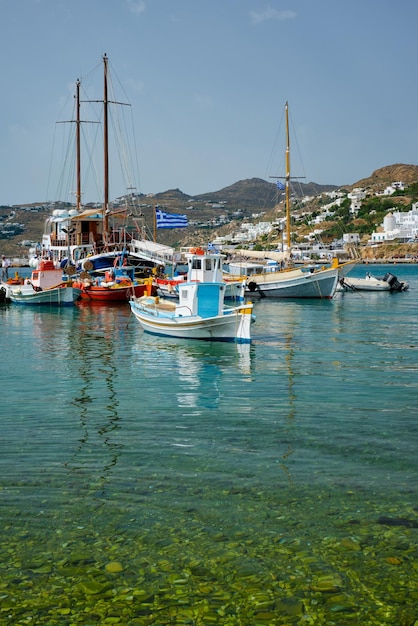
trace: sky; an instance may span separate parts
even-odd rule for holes
[[[284,141],[281,137],[285,102],[289,101],[292,174],[320,184],[351,185],[382,167],[396,163],[418,164],[418,36],[418,3],[409,0],[169,0],[0,0],[1,35],[0,160],[0,206],[73,198],[58,198],[61,162],[55,155],[58,121],[65,120],[65,103],[73,105],[76,79],[84,82],[106,53],[117,76],[124,103],[128,98],[137,161],[131,184],[139,193],[150,194],[177,188],[190,196],[217,191],[241,180],[284,175]],[[110,197],[124,195],[126,180],[114,174]],[[82,202],[99,201],[97,188],[85,186]]]

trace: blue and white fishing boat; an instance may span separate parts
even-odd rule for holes
[[[251,323],[253,319],[253,303],[244,303],[235,307],[224,307],[226,284],[218,278],[224,255],[206,253],[201,247],[186,253],[188,269],[187,279],[178,286],[179,298],[178,302],[147,296],[131,299],[130,304],[132,312],[145,331],[154,334],[180,338],[247,343],[251,343]]]
[[[157,274],[154,278],[154,286],[157,290],[157,295],[165,298],[178,300],[179,294],[179,286],[183,284],[185,280],[200,281],[221,282],[225,282],[225,291],[224,300],[229,300],[235,302],[244,302],[245,298],[246,282],[245,278],[237,276],[229,276],[224,273],[221,262],[213,264],[213,268],[209,274],[207,269],[203,270],[198,264],[190,269],[190,274],[185,271],[174,276],[170,277],[166,275],[162,276]],[[205,250],[200,247],[190,247],[186,248],[181,248],[176,262],[179,263],[186,258],[188,253],[195,254],[199,256],[205,254]],[[218,255],[218,252],[210,251],[208,247],[207,252]],[[172,266],[175,266],[173,261]],[[224,260],[225,254],[222,258]]]

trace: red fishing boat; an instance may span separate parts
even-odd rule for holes
[[[78,279],[74,281],[73,285],[81,290],[81,299],[96,302],[111,302],[109,303],[123,302],[127,303],[131,297],[140,297],[144,295],[153,295],[155,290],[152,284],[152,278],[137,280],[134,274],[135,268],[132,266],[125,266],[121,265],[94,276],[85,271],[81,273]]]

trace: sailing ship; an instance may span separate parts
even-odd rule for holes
[[[338,262],[337,260],[329,267],[325,267],[304,269],[288,267],[284,268],[270,264],[263,263],[253,264],[246,262],[231,263],[228,271],[234,275],[239,274],[247,278],[247,284],[246,295],[257,298],[325,298],[329,299],[334,296],[338,280]],[[290,202],[290,143],[288,101],[285,105],[286,133],[286,173],[285,177],[273,177],[278,179],[284,178],[284,184],[280,182],[280,187],[284,188],[285,194],[287,252],[269,252],[252,253],[248,256],[259,256],[260,260],[270,259],[275,260],[279,259],[287,265],[291,265],[291,225]],[[246,255],[247,250],[241,252]]]
[[[103,106],[103,152],[104,162],[103,181],[104,185],[102,206],[95,205],[83,207],[81,200],[82,195],[81,172],[81,126],[84,121],[81,117],[80,79],[76,83],[75,106],[75,119],[69,121],[75,124],[75,144],[76,148],[75,161],[76,181],[75,206],[55,208],[46,221],[40,249],[31,261],[31,266],[36,267],[39,257],[52,260],[56,267],[64,268],[68,265],[74,266],[79,271],[86,271],[85,263],[88,262],[97,271],[113,268],[115,260],[123,250],[127,251],[133,235],[132,230],[126,226],[126,215],[135,211],[135,206],[125,206],[114,209],[109,200],[109,104],[122,105],[126,103],[115,102],[109,98],[108,89],[109,71],[107,54],[103,58],[103,99],[87,102],[100,102]],[[143,259],[140,255],[134,255],[132,264],[141,266],[141,268],[153,268],[154,262]],[[135,194],[128,194],[127,199],[134,198]]]

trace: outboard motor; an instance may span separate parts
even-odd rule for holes
[[[392,285],[396,280],[397,282],[397,277],[392,274],[388,272],[384,275],[382,280],[386,281],[391,287],[392,289]]]
[[[386,273],[383,278],[384,281],[388,282],[391,291],[398,291],[398,292],[402,291],[407,290],[409,286],[408,283],[402,282],[398,280],[396,276],[395,276],[390,273]]]

